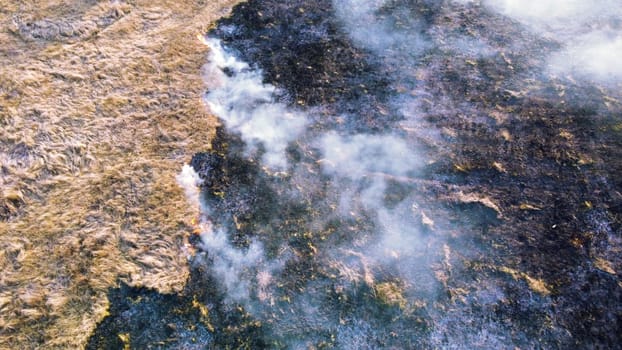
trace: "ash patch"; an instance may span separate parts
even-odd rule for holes
[[[393,128],[404,132],[409,143],[423,146],[432,160],[418,176],[392,179],[397,183],[410,185],[397,190],[398,203],[406,198],[419,205],[415,211],[424,228],[443,238],[423,238],[429,245],[439,247],[445,239],[449,252],[446,260],[432,254],[429,261],[445,294],[434,297],[439,308],[427,308],[427,322],[436,326],[430,336],[429,346],[451,345],[439,339],[462,339],[463,332],[478,331],[466,341],[471,345],[566,346],[609,344],[620,314],[619,285],[612,284],[592,266],[591,245],[607,246],[617,241],[591,233],[593,211],[608,208],[604,219],[610,226],[619,227],[619,187],[614,173],[604,168],[617,169],[621,163],[615,160],[615,116],[620,110],[620,103],[611,103],[609,92],[592,83],[578,82],[548,75],[543,68],[549,56],[561,47],[562,43],[538,35],[509,18],[473,4],[436,4],[424,1],[384,1],[373,11],[364,13],[381,29],[398,35],[365,42],[367,32],[336,18],[359,13],[336,11],[335,4],[323,1],[287,4],[270,1],[250,1],[212,32],[238,51],[241,57],[265,71],[265,80],[284,89],[293,103],[301,99],[307,105],[320,105],[327,110],[357,116],[355,124],[320,122],[318,128],[342,130],[348,132],[376,132]],[[575,270],[587,269],[603,288],[597,290],[611,300],[612,314],[603,314],[601,305],[583,305],[585,312],[570,306],[582,287]],[[502,291],[498,300],[468,296],[465,302],[458,302],[460,290],[472,290],[472,279],[482,278]],[[363,98],[351,88],[353,83],[364,84]],[[339,242],[356,242],[349,233],[341,232]],[[458,316],[459,332],[444,321]],[[416,40],[407,41],[404,32],[416,32]],[[600,320],[594,328],[583,315]],[[601,139],[607,147],[595,146]],[[323,54],[318,56],[317,42]],[[333,52],[348,53],[336,57]],[[412,295],[426,295],[412,290]]]
[[[239,307],[222,308],[222,295],[214,288],[215,282],[206,277],[204,266],[194,265],[191,269],[191,278],[181,294],[163,294],[150,289],[130,287],[122,283],[120,287],[111,289],[108,296],[110,303],[109,315],[104,318],[90,337],[85,349],[120,349],[124,348],[139,349],[206,349],[243,348],[262,349],[269,348],[266,342],[262,325]]]
[[[112,289],[109,293],[110,308],[109,314],[98,326],[97,330],[91,336],[85,349],[121,349],[125,347],[147,349],[168,349],[173,344],[184,349],[202,349],[213,346],[213,329],[206,314],[201,312],[201,309],[194,307],[192,301],[182,296],[162,294],[155,291],[142,288],[133,288],[123,284],[118,289]]]

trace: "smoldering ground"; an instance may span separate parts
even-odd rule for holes
[[[196,155],[191,164],[201,179],[202,227],[191,285],[210,281],[209,292],[199,292],[197,298],[209,310],[217,337],[203,340],[208,346],[242,346],[246,344],[270,348],[480,348],[604,346],[616,344],[621,297],[618,273],[621,262],[610,253],[618,245],[620,184],[612,175],[620,166],[615,149],[593,147],[594,139],[615,146],[615,116],[621,105],[591,83],[576,82],[568,86],[546,76],[547,62],[564,48],[563,38],[549,38],[491,5],[469,2],[393,1],[332,2],[328,1],[250,1],[237,7],[211,34],[211,53],[208,59],[206,100],[224,124],[210,150]],[[565,100],[582,91],[592,107],[567,104]]]
[[[240,79],[239,74],[259,74],[240,62],[217,41],[211,39],[212,47],[207,72],[217,70],[228,73],[219,77],[229,96],[225,100],[219,86],[207,92],[206,98],[215,111],[228,111],[221,117],[227,129],[238,133],[245,144],[258,142],[257,152],[245,153],[246,157],[264,169],[257,175],[265,178],[263,186],[270,186],[276,201],[266,223],[256,219],[244,231],[252,241],[237,247],[222,240],[241,234],[240,225],[227,223],[229,219],[210,208],[208,213],[214,221],[203,235],[201,248],[206,250],[213,272],[222,283],[227,299],[242,304],[258,318],[274,325],[273,339],[292,346],[330,340],[326,335],[342,327],[338,314],[320,310],[320,304],[332,302],[333,294],[359,293],[351,291],[362,287],[371,293],[378,279],[389,278],[381,271],[387,254],[408,256],[409,248],[403,249],[396,243],[401,240],[416,246],[418,233],[392,230],[392,225],[412,226],[415,222],[408,223],[399,219],[412,216],[410,206],[395,206],[389,210],[383,202],[387,188],[387,178],[413,176],[421,162],[415,151],[399,136],[388,134],[342,134],[310,125],[305,132],[290,128],[286,120],[293,112],[275,100],[276,94],[261,98],[265,91],[274,92],[275,88],[256,79],[251,82],[247,79]],[[249,140],[249,133],[237,128],[237,122],[228,115],[240,115],[242,119],[257,118],[271,126],[269,134],[290,136],[290,148],[281,147],[282,139],[278,137],[259,137]],[[302,212],[328,212],[328,217],[314,219],[312,223],[284,210],[302,199],[297,205]],[[291,269],[306,258],[315,266],[317,276],[290,276]],[[286,226],[273,220],[283,215],[282,221],[303,219],[282,233]],[[221,202],[213,194],[214,187],[206,186],[206,202]],[[268,256],[253,240],[262,240],[273,248]],[[350,228],[342,228],[346,222],[357,222],[367,233]],[[308,182],[298,184],[297,179],[322,178],[313,186]],[[219,105],[242,98],[252,104]],[[209,171],[200,172],[207,182],[217,181]],[[297,117],[309,122],[316,118],[298,111]],[[284,160],[277,164],[266,160],[267,153]],[[228,184],[223,193],[243,191]],[[299,326],[286,332],[280,330],[293,322]],[[264,264],[281,265],[278,269],[261,269]],[[285,297],[291,305],[285,312],[281,305]],[[281,113],[274,113],[274,107],[264,108],[267,103],[275,104]],[[256,276],[243,275],[240,271],[255,271]],[[276,284],[260,283],[262,279],[275,280]],[[217,227],[224,227],[238,232],[222,232]],[[394,241],[382,249],[381,241]],[[294,281],[293,286],[278,288],[279,284],[288,284]],[[281,253],[290,249],[294,252],[284,257]],[[245,109],[247,105],[255,106],[249,114]],[[307,315],[303,320],[293,321],[301,314]],[[309,334],[309,328],[325,336]],[[329,225],[337,232],[327,234]],[[380,320],[376,320],[374,328],[381,326]],[[340,284],[335,293],[333,284]],[[234,68],[244,66],[245,72]],[[359,318],[345,314],[354,321]],[[222,261],[227,264],[223,273]],[[228,153],[226,157],[240,157]],[[344,342],[341,346],[355,346]],[[329,273],[336,276],[327,280]],[[274,316],[277,309],[282,315]]]

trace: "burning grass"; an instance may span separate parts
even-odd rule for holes
[[[0,50],[0,162],[0,266],[3,272],[0,282],[0,347],[22,348],[45,347],[75,348],[83,345],[97,322],[106,314],[108,306],[105,292],[120,279],[132,285],[146,286],[165,292],[182,290],[188,273],[184,242],[197,208],[190,208],[174,179],[182,164],[209,144],[216,120],[208,114],[200,99],[204,84],[200,74],[207,48],[195,39],[196,33],[204,32],[215,19],[225,14],[236,1],[210,1],[207,5],[189,1],[142,1],[99,3],[70,1],[19,2],[1,0],[0,4],[1,40],[4,44]]]

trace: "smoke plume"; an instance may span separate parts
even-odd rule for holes
[[[498,12],[515,19],[525,25],[527,29],[545,37],[559,42],[562,46],[560,50],[552,54],[548,61],[549,70],[553,73],[561,75],[572,74],[580,78],[585,78],[595,80],[599,82],[619,82],[622,78],[622,72],[617,59],[622,53],[622,7],[618,1],[612,0],[583,1],[579,0],[546,0],[542,1],[534,0],[525,1],[509,0],[484,0],[483,4]]]
[[[264,164],[270,168],[283,169],[288,165],[285,154],[288,143],[296,139],[304,130],[307,122],[303,114],[290,109],[276,100],[277,91],[275,87],[269,84],[263,84],[261,71],[251,69],[247,63],[238,60],[231,54],[224,49],[219,41],[214,39],[206,40],[211,48],[209,59],[211,63],[206,66],[206,78],[214,84],[215,88],[206,94],[205,99],[211,111],[220,117],[231,132],[239,133],[246,144],[248,154],[260,155]]]

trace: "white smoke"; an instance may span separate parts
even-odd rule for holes
[[[559,43],[562,47],[550,56],[544,71],[559,76],[572,75],[578,78],[592,79],[601,83],[622,82],[622,69],[617,61],[622,54],[622,3],[618,0],[596,0],[592,1],[576,0],[452,0],[453,3],[468,4],[485,7],[513,19],[523,25],[525,29],[545,38]],[[337,16],[354,42],[385,57],[412,57],[433,46],[450,50],[472,57],[487,57],[495,51],[484,43],[471,37],[457,35],[443,36],[433,44],[421,34],[427,30],[429,35],[443,29],[437,26],[432,28],[424,28],[418,19],[409,14],[393,13],[401,18],[406,18],[410,21],[408,27],[401,27],[379,13],[387,6],[391,11],[399,11],[391,7],[389,0],[334,0],[333,5]]]
[[[368,268],[364,274],[366,280],[373,281],[373,277],[368,273],[372,269],[384,269],[399,260],[398,268],[393,271],[409,283],[417,283],[420,276],[412,267],[419,265],[415,253],[421,250],[422,244],[419,230],[412,211],[412,197],[408,196],[392,207],[387,206],[386,197],[390,181],[409,181],[423,165],[422,156],[401,138],[391,135],[369,135],[363,134],[342,136],[334,132],[328,132],[319,140],[320,150],[323,157],[321,161],[322,171],[333,178],[334,193],[339,193],[339,214],[345,216],[362,209],[372,214],[375,219],[376,235],[365,242],[355,243],[364,247],[364,257]],[[352,262],[348,256],[335,251],[334,258],[349,269],[358,270],[359,261]]]
[[[614,18],[622,13],[619,1],[613,0],[594,0],[590,1],[580,0],[483,0],[484,4],[507,16],[517,20],[539,32],[548,34],[558,38],[570,38],[579,33],[591,30],[595,27],[604,25],[607,20]]]
[[[208,257],[212,262],[212,271],[226,292],[225,302],[239,302],[249,304],[251,297],[256,297],[261,301],[266,301],[270,295],[270,289],[269,282],[273,273],[276,273],[281,266],[278,262],[266,262],[264,251],[261,243],[254,241],[244,249],[233,246],[229,240],[229,235],[221,229],[214,229],[212,222],[207,219],[210,209],[205,202],[200,200],[200,186],[203,182],[193,168],[189,165],[184,165],[181,171],[177,176],[177,182],[184,190],[188,201],[190,205],[201,210],[200,220],[198,224],[201,240],[200,248],[208,253]],[[257,295],[251,295],[255,290],[253,284],[256,279],[259,288],[255,291]]]
[[[423,164],[423,159],[403,138],[387,135],[365,135],[341,136],[335,133],[327,133],[320,141],[322,171],[335,179],[334,191],[341,194],[339,210],[342,214],[350,212],[359,201],[366,211],[372,211],[378,233],[377,237],[361,245],[368,268],[376,273],[389,270],[406,284],[415,288],[405,287],[404,296],[412,291],[433,296],[440,281],[428,267],[437,260],[435,249],[442,245],[442,237],[437,241],[426,239],[421,231],[422,219],[414,214],[413,209],[416,205],[415,194],[411,194],[392,207],[385,203],[389,180],[408,181]],[[362,0],[334,1],[333,5],[339,18],[355,43],[380,55],[406,64],[397,74],[407,74],[418,69],[412,59],[431,46],[431,40],[438,40],[433,44],[438,48],[467,57],[479,58],[493,55],[496,50],[485,43],[460,34],[432,33],[445,30],[440,26],[432,26],[429,40],[416,31],[406,32],[381,17],[378,13],[389,1]],[[472,311],[456,307],[458,311],[450,315],[458,318],[453,324],[445,317],[438,318],[430,340],[438,348],[504,348],[512,344],[509,330],[491,321],[478,327],[467,323],[472,321]],[[426,124],[420,103],[425,97],[425,88],[413,83],[414,89],[418,94],[404,94],[392,101],[405,119],[400,123],[402,128],[427,143],[442,145],[439,130]],[[514,7],[527,12],[525,2],[501,1],[505,7],[493,7],[505,14],[512,13],[513,18],[529,23],[530,30],[537,30],[541,26],[556,34],[557,22],[552,29],[547,29],[545,17],[552,14],[561,24],[567,16],[583,13],[583,9],[578,7],[570,9],[543,1],[528,1],[533,3],[532,13],[518,12]],[[344,327],[338,334],[341,345],[352,344],[354,348],[363,348],[370,343],[370,330],[362,325],[351,330]],[[440,101],[435,113],[455,114],[454,101]],[[357,262],[334,253],[335,260],[340,260],[347,270],[357,270]],[[612,69],[608,62],[599,60],[590,71]],[[465,330],[473,331],[460,346]],[[405,76],[398,76],[395,81],[406,81]],[[411,28],[419,29],[416,18]],[[560,41],[568,37],[559,35],[555,38]],[[429,96],[436,101],[443,96]],[[583,70],[586,64],[575,64]],[[500,301],[494,299],[492,308]],[[579,26],[572,31],[581,32]],[[589,62],[597,62],[590,56]],[[420,70],[425,73],[427,67]]]
[[[264,262],[264,253],[262,245],[257,242],[252,242],[247,249],[240,249],[233,246],[230,242],[227,233],[221,230],[215,230],[209,229],[201,233],[201,243],[200,248],[208,252],[209,256],[212,260],[212,271],[224,288],[226,292],[225,302],[248,302],[251,295],[252,284],[258,273],[258,271]]]
[[[562,44],[562,49],[551,56],[548,62],[550,72],[557,75],[572,74],[578,77],[591,79],[601,82],[618,82],[622,80],[622,70],[619,60],[622,54],[622,3],[617,0],[597,0],[591,1],[573,0],[483,0],[485,5],[499,12],[520,22],[529,29],[546,38],[557,41]]]
[[[318,141],[323,157],[323,169],[325,173],[357,180],[367,176],[380,175],[403,176],[416,169],[421,163],[415,151],[411,149],[402,139],[389,135],[369,135],[361,134],[349,136],[341,136],[334,132],[328,132]]]
[[[378,15],[378,11],[390,1],[386,0],[334,0],[332,4],[336,15],[345,27],[348,33],[355,43],[362,46],[373,50],[381,54],[392,54],[402,51],[403,54],[412,55],[417,53],[424,48],[430,44],[420,36],[417,30],[419,26],[416,20],[410,24],[410,28],[402,30],[396,30],[394,23],[383,17]],[[412,17],[405,13],[404,17],[412,19]]]
[[[622,65],[619,60],[622,56],[622,33],[613,36],[609,33],[599,32],[593,32],[577,38],[563,50],[551,56],[549,62],[551,72],[561,75],[568,73],[572,73],[581,78],[590,78],[600,82],[615,81],[622,81]]]
[[[203,206],[200,200],[200,193],[199,186],[203,183],[199,176],[194,170],[191,166],[186,164],[182,168],[181,172],[177,175],[176,179],[178,184],[184,190],[188,203],[194,208],[198,208],[202,210]]]
[[[286,150],[289,143],[296,139],[305,129],[307,121],[304,115],[288,108],[275,100],[276,89],[273,85],[263,83],[261,71],[251,69],[247,63],[240,61],[233,55],[226,51],[219,40],[213,39],[206,39],[210,47],[209,62],[205,67],[206,77],[210,82],[212,89],[206,94],[205,99],[211,111],[224,121],[228,130],[240,134],[247,147],[247,152],[251,155],[257,154],[263,146],[262,161],[266,166],[281,170],[287,166]]]
[[[388,1],[384,0],[342,0],[333,2],[336,13],[348,30],[353,40],[359,44],[378,50],[380,50],[394,45],[396,41],[394,35],[390,34],[391,29],[376,16],[376,12]]]
[[[212,111],[223,120],[227,129],[240,134],[247,147],[248,156],[253,156],[263,149],[264,153],[260,160],[263,166],[282,169],[287,166],[286,149],[291,142],[305,143],[319,151],[322,173],[330,178],[340,205],[332,215],[339,216],[350,215],[364,210],[374,215],[378,231],[372,241],[361,242],[361,246],[345,254],[341,250],[345,246],[337,246],[330,252],[320,252],[331,259],[327,264],[336,264],[362,275],[365,283],[373,283],[373,270],[386,263],[394,264],[395,256],[408,257],[410,251],[417,248],[419,243],[409,200],[391,210],[386,208],[385,199],[389,179],[412,176],[422,165],[421,156],[401,137],[388,134],[380,135],[366,134],[342,135],[331,131],[315,136],[305,134],[309,118],[279,102],[275,96],[278,92],[274,86],[262,83],[261,71],[254,70],[225,50],[219,41],[210,39],[210,61],[206,67],[206,73],[212,87],[205,99]],[[261,243],[254,241],[246,248],[235,247],[230,241],[230,234],[222,229],[213,229],[212,224],[203,219],[200,249],[206,251],[211,264],[211,271],[222,286],[227,302],[243,303],[249,311],[264,310],[272,301],[275,285],[274,280],[289,257],[284,254],[268,259]],[[294,307],[304,308],[308,300],[301,295]],[[399,272],[405,278],[413,278],[409,268],[405,267]],[[404,36],[388,45],[407,41]],[[366,247],[370,250],[364,254],[356,251]],[[344,343],[351,343],[343,331]],[[204,205],[202,210],[207,213],[211,209]],[[351,282],[344,276],[346,286]],[[387,44],[378,42],[377,48]],[[393,254],[391,259],[386,258],[386,254]],[[255,312],[256,316],[261,317],[261,312]],[[416,261],[410,259],[408,265]],[[327,327],[320,324],[318,328]]]

